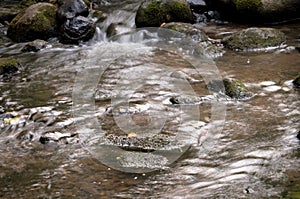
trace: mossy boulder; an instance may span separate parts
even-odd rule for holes
[[[223,93],[231,98],[235,99],[242,100],[248,99],[254,96],[254,95],[240,80],[234,79],[226,78],[222,80],[216,80],[211,82],[207,84],[208,89],[217,92],[223,92]]]
[[[7,32],[7,36],[16,42],[23,42],[32,41],[36,39],[41,39],[46,40],[57,35],[56,26],[57,28],[56,19],[56,7],[49,3],[39,3],[31,6],[27,8],[22,11],[13,19],[9,25]]]
[[[298,75],[293,81],[293,83],[294,87],[299,88],[300,88],[300,75]]]
[[[18,71],[20,64],[16,59],[12,58],[0,58],[0,75],[4,75],[14,73]]]
[[[272,28],[249,28],[237,32],[228,37],[224,38],[222,42],[223,43],[225,47],[230,48],[230,49],[239,51],[240,50],[245,51],[260,50],[264,50],[268,47],[272,47],[275,48],[279,47],[286,41],[286,37],[284,33],[276,29]]]
[[[295,19],[300,17],[300,0],[212,0],[208,2],[212,5],[211,6],[219,10],[223,16],[226,16],[231,19],[240,22],[255,23],[259,24],[264,23],[272,23],[281,22],[287,20]]]
[[[135,22],[137,27],[159,27],[162,23],[175,22],[182,22],[191,23],[193,20],[193,16],[190,8],[188,3],[184,0],[146,0],[146,1],[142,3],[140,7],[139,7],[136,15]]]

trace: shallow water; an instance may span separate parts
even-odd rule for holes
[[[300,180],[299,141],[296,136],[300,128],[299,91],[292,88],[291,81],[300,71],[300,54],[296,49],[289,52],[243,53],[227,51],[224,56],[214,60],[198,57],[197,66],[189,54],[163,42],[157,43],[157,36],[147,33],[150,43],[130,42],[122,37],[116,42],[104,43],[105,33],[100,33],[95,42],[88,45],[63,47],[54,45],[37,53],[19,53],[22,44],[2,46],[0,50],[2,57],[15,56],[23,65],[20,72],[10,77],[1,77],[1,105],[5,111],[21,115],[25,121],[16,125],[1,123],[0,144],[0,198],[194,198],[299,198]],[[185,94],[208,95],[209,91],[205,87],[207,79],[220,76],[241,79],[256,95],[253,99],[242,101],[203,103],[198,105],[176,106],[167,101],[170,97]],[[103,145],[100,136],[111,133],[128,135],[131,131],[142,137],[160,133],[169,135],[179,142],[180,147],[173,148],[169,146],[156,153],[151,153],[123,151]],[[111,21],[118,23],[118,16],[122,16],[122,30],[128,30],[133,27],[134,11],[137,7],[139,1],[128,1],[124,9],[119,9],[122,3],[115,2],[102,5],[103,10],[117,8],[108,17],[101,28],[105,29]],[[288,46],[297,45],[299,23],[279,26],[288,36]],[[237,30],[243,27],[229,24],[225,26],[208,25],[206,28],[211,36],[224,32]],[[192,83],[172,77],[173,71],[182,71],[200,81],[196,83]],[[45,144],[41,144],[40,137],[61,133],[66,137],[52,140]],[[165,159],[161,157],[167,157],[170,164],[159,166]]]

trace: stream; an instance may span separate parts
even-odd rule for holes
[[[135,12],[139,5],[140,0],[110,0],[98,5],[105,16],[102,22],[98,22],[97,33],[92,41],[76,46],[52,43],[50,47],[35,53],[23,53],[19,50],[26,44],[5,43],[0,46],[0,57],[14,56],[23,66],[15,75],[0,77],[0,105],[2,109],[0,128],[0,198],[261,198],[300,198],[300,143],[296,136],[300,129],[300,90],[293,88],[292,81],[300,71],[300,55],[297,48],[289,51],[277,50],[270,52],[234,52],[227,49],[222,57],[212,59],[204,56],[191,45],[186,45],[187,41],[164,29],[159,35],[154,28],[134,30]],[[174,105],[168,100],[172,97],[185,94],[204,96],[211,94],[205,86],[210,79],[226,77],[240,79],[256,96],[246,101],[214,101],[191,105]],[[159,133],[171,139],[158,150],[133,151],[111,145],[103,137],[109,135],[151,137]],[[210,37],[217,38],[226,33],[246,28],[246,26],[228,23],[202,25]],[[299,46],[300,22],[273,26],[287,34],[287,46]],[[111,22],[116,24],[118,35],[109,39],[106,32]],[[183,72],[198,81],[190,82],[171,75],[179,71]]]

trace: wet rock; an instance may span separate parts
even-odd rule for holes
[[[280,22],[297,18],[300,16],[300,1],[296,0],[211,0],[209,3],[214,7],[218,9],[222,14],[222,15],[227,17],[233,20],[241,22],[254,23],[273,23]]]
[[[187,1],[190,5],[192,7],[206,6],[206,2],[203,0],[187,0]]]
[[[117,24],[115,23],[113,23],[109,25],[106,32],[107,36],[107,37],[111,37],[117,35]]]
[[[189,82],[190,83],[197,83],[201,82],[201,81],[194,78],[182,71],[176,71],[172,72],[170,76],[174,78],[185,80]]]
[[[186,23],[176,22],[170,22],[172,23],[167,23],[162,26],[164,28],[170,29],[184,34],[186,36],[184,37],[189,37],[198,44],[198,48],[202,49],[204,54],[210,57],[218,57],[222,56],[224,52],[222,49],[223,46],[218,44],[214,44],[213,42],[217,42],[217,41],[210,39],[202,29],[198,26]]]
[[[136,16],[135,21],[137,27],[159,27],[162,23],[175,22],[184,22],[189,23],[193,22],[193,18],[192,13],[188,4],[185,0],[164,0],[160,1],[154,0],[150,0],[148,1],[144,1],[138,9]]]
[[[0,58],[0,75],[2,75],[14,73],[18,71],[20,66],[20,64],[16,59],[12,58]]]
[[[173,104],[192,105],[194,105],[203,103],[208,102],[225,101],[232,101],[233,99],[223,94],[219,93],[215,93],[211,95],[201,96],[187,95],[183,95],[172,97],[170,98],[170,102]]]
[[[151,152],[167,146],[168,145],[172,142],[169,136],[161,134],[158,134],[152,137],[148,137],[142,138],[137,137],[128,135],[129,136],[118,136],[111,134],[110,134],[105,137],[107,139],[108,143],[119,147],[125,150],[132,151]]]
[[[297,135],[297,137],[300,141],[300,130]]]
[[[77,44],[81,41],[87,41],[92,38],[96,30],[95,23],[90,19],[86,17],[90,14],[88,8],[86,4],[83,0],[58,0],[59,7],[57,13],[58,23],[60,24],[59,39],[60,42],[66,44]]]
[[[208,89],[212,90],[212,91],[225,93],[228,96],[233,99],[241,100],[245,100],[250,98],[254,96],[254,94],[239,80],[226,78],[222,80],[216,80],[211,82],[207,84]]]
[[[56,37],[56,7],[49,3],[39,3],[31,6],[21,12],[13,19],[9,25],[7,32],[7,36],[16,42],[21,42],[32,41],[36,39],[41,39],[46,40],[52,37]]]
[[[193,40],[198,41],[196,42],[201,42],[208,41],[208,37],[204,31],[198,27],[188,23],[174,22],[170,22],[172,23],[167,23],[162,26],[164,28],[170,29],[176,31],[177,31],[193,38]]]
[[[294,87],[299,88],[300,88],[300,75],[298,75],[293,81],[293,83]]]
[[[66,22],[67,20],[71,20],[76,17],[78,16],[82,16],[87,17],[89,13],[88,7],[87,6],[83,0],[58,0],[58,3],[59,7],[57,11],[57,17],[60,24],[62,24]]]
[[[70,20],[68,20],[63,24],[61,28],[59,40],[61,43],[70,44],[77,44],[81,41],[87,41],[92,38],[96,30],[96,28],[95,24],[92,20],[85,17],[79,16],[76,17]]]
[[[37,52],[44,48],[46,48],[48,43],[47,42],[43,40],[38,39],[36,40],[35,40],[26,44],[21,50],[23,52]]]
[[[285,34],[280,31],[276,29],[270,28],[258,28],[252,27],[254,28],[250,28],[239,31],[223,39],[222,44],[223,42],[224,46],[233,50],[240,51],[255,51],[264,50],[264,52],[268,48],[277,49],[275,48],[283,47],[283,45],[286,40]]]
[[[62,142],[66,144],[73,143],[78,143],[78,133],[68,133],[52,132],[48,132],[46,133],[40,137],[39,141],[43,144],[46,144],[50,142]]]
[[[224,101],[228,101],[233,99],[227,97],[227,96],[219,94],[212,94],[214,95],[210,95],[199,97],[201,96],[187,95],[183,95],[172,97],[171,96],[170,101],[173,104],[192,105],[194,105],[203,103],[207,102]]]
[[[201,97],[190,95],[182,95],[180,96],[172,97],[170,98],[170,102],[173,104],[197,104],[201,102],[202,102],[202,101]]]

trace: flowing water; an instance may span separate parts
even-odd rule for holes
[[[285,51],[236,53],[228,50],[223,57],[212,60],[193,52],[195,49],[173,35],[169,36],[160,36],[148,29],[113,38],[114,42],[108,42],[105,31],[111,23],[117,24],[118,34],[131,30],[134,26],[134,15],[140,1],[129,0],[121,2],[117,1],[102,2],[99,6],[106,16],[103,23],[99,23],[98,34],[91,43],[78,46],[61,46],[56,44],[37,53],[19,53],[23,44],[13,44],[7,43],[0,48],[1,57],[14,56],[22,64],[21,71],[11,76],[1,77],[1,105],[3,109],[0,137],[0,198],[299,198],[300,182],[300,145],[296,136],[300,128],[299,91],[293,88],[291,81],[300,71],[300,53],[296,50]],[[245,101],[222,101],[180,106],[172,105],[168,99],[182,94],[209,95],[206,86],[207,80],[222,77],[240,78],[256,95],[252,99]],[[126,135],[131,132],[141,136],[150,137],[157,133],[174,137],[174,146],[167,146],[159,151],[136,152],[117,150],[100,139],[103,135],[111,134]],[[276,26],[288,35],[288,46],[298,46],[300,23]],[[217,38],[220,34],[244,28],[231,24],[217,26],[212,24],[204,27],[211,37]],[[189,82],[171,75],[180,71],[199,81]]]

